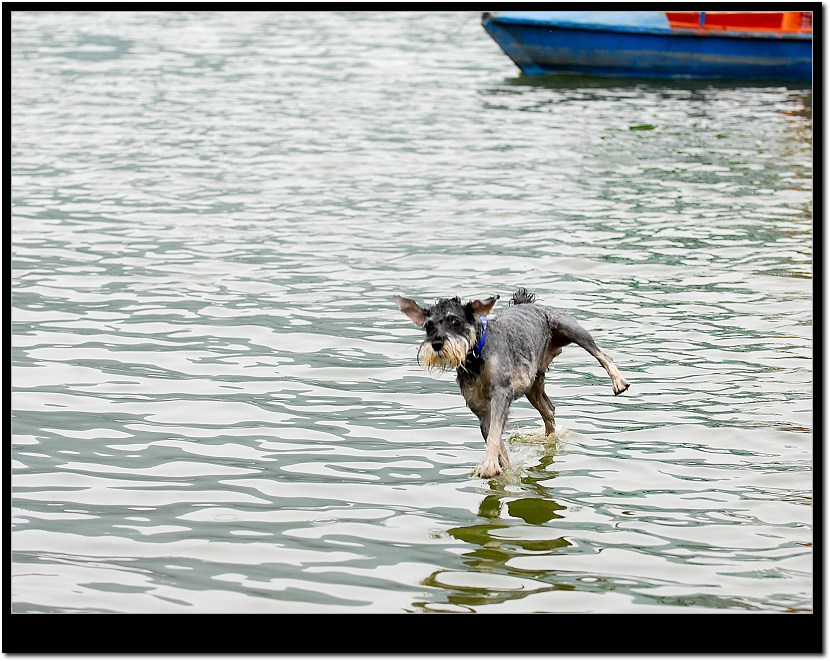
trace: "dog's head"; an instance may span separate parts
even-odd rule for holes
[[[395,295],[395,301],[401,311],[411,320],[425,331],[426,337],[420,346],[418,352],[418,363],[429,369],[435,369],[443,371],[457,368],[463,364],[468,353],[477,343],[478,317],[488,314],[500,297],[496,295],[483,300],[475,300],[464,303],[457,297],[439,299],[432,307],[422,308],[414,300]]]

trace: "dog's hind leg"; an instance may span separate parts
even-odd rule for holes
[[[611,377],[613,390],[615,395],[622,393],[631,385],[622,375],[611,358],[602,352],[590,334],[570,315],[562,311],[555,311],[550,316],[550,322],[552,333],[552,344],[562,346],[570,342],[576,343],[597,359],[600,364]]]
[[[537,411],[541,414],[544,424],[546,437],[554,432],[555,426],[554,414],[555,408],[546,394],[544,387],[545,376],[544,373],[539,373],[526,395],[527,398]]]

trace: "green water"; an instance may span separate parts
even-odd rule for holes
[[[812,612],[812,99],[810,90],[792,86],[525,78],[483,32],[475,12],[426,13],[14,12],[12,20],[12,607],[14,612],[194,613],[215,612],[342,613],[462,612],[657,613]],[[478,427],[450,375],[430,376],[415,364],[420,333],[395,307],[396,292],[427,303],[441,296],[508,295],[521,285],[578,317],[633,385],[615,398],[605,372],[585,351],[569,346],[555,362],[546,389],[557,409],[558,441],[540,438],[541,419],[525,400],[515,403],[508,426],[512,470],[492,481],[470,477],[484,450]]]

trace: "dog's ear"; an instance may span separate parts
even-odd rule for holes
[[[489,314],[498,299],[500,298],[498,294],[483,300],[476,299],[468,303],[471,307],[476,317],[478,317]]]
[[[423,325],[426,315],[425,310],[420,307],[414,300],[397,295],[393,297],[400,310],[414,323],[419,326]]]

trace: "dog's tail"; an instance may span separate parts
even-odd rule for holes
[[[525,288],[520,288],[513,294],[509,304],[512,305],[526,304],[535,302],[536,296],[535,294],[530,292]]]

